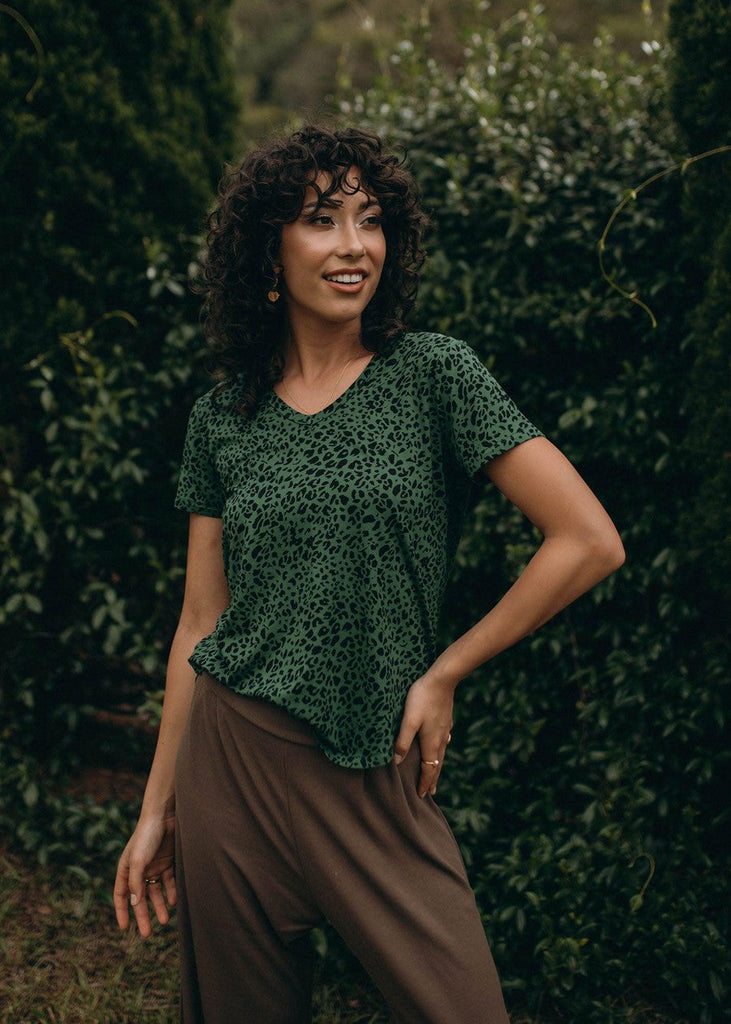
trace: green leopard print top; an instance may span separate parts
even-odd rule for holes
[[[253,418],[247,420],[235,409],[240,400],[237,386],[204,395],[195,404],[190,417],[176,502],[177,509],[223,519],[223,559],[232,601],[212,633],[197,645],[189,661],[198,673],[206,672],[241,694],[269,700],[312,725],[325,755],[342,766],[364,768],[390,762],[407,689],[436,658],[437,627],[446,586],[476,474],[488,460],[541,433],[524,417],[466,344],[438,334],[406,334],[372,359],[354,383],[328,407],[310,417],[295,411],[272,390],[263,398]]]

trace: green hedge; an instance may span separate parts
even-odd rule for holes
[[[207,207],[231,139],[236,109],[226,38],[227,0],[152,0],[124,5],[71,0],[28,0],[16,15],[0,10],[0,108],[4,129],[0,166],[2,185],[0,287],[0,548],[0,751],[5,768],[0,795],[9,815],[27,813],[21,829],[26,848],[57,850],[64,827],[49,786],[79,759],[79,729],[86,725],[95,746],[90,710],[124,702],[136,707],[147,688],[157,688],[181,593],[183,522],[170,515],[174,480],[192,391],[197,387],[195,350],[203,345],[196,322],[197,304],[187,286],[187,264],[195,255]]]
[[[714,568],[701,577],[686,553],[676,525],[689,504],[685,398],[695,351],[683,314],[698,299],[678,223],[681,203],[681,175],[669,176],[641,193],[614,223],[604,258],[617,283],[649,304],[660,324],[654,331],[644,311],[610,290],[598,271],[597,242],[624,194],[677,160],[660,46],[648,46],[650,60],[640,69],[600,40],[587,58],[555,44],[538,13],[520,13],[497,33],[474,30],[460,74],[451,76],[429,57],[429,34],[401,45],[388,76],[367,94],[343,103],[345,117],[367,122],[407,148],[431,214],[430,260],[419,310],[419,324],[464,337],[473,344],[523,408],[575,462],[603,500],[620,528],[628,552],[627,566],[543,630],[461,684],[456,739],[440,795],[466,855],[511,1004],[572,1021],[619,1021],[642,999],[695,1022],[720,1020],[729,982],[727,931],[728,863],[722,838],[728,819],[723,775],[728,763],[722,740],[728,705],[728,668],[717,646],[704,643],[702,617]],[[483,494],[461,551],[444,634],[449,636],[476,619],[509,584],[536,540],[495,492]]]
[[[707,632],[724,641],[731,594],[731,531],[728,524],[731,501],[731,460],[728,455],[731,426],[731,151],[731,111],[726,100],[731,90],[731,24],[728,6],[715,0],[675,0],[670,4],[672,53],[670,99],[674,115],[689,151],[700,154],[726,145],[726,150],[700,162],[695,173],[688,180],[684,198],[685,234],[695,258],[703,294],[699,306],[688,313],[687,328],[693,334],[696,356],[685,404],[689,423],[686,446],[693,499],[683,511],[680,527],[698,576],[708,579],[707,600],[702,610]],[[715,567],[709,580],[707,566]]]

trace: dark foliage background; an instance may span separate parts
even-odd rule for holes
[[[684,323],[693,343],[695,358],[684,408],[690,422],[684,447],[692,497],[682,512],[680,532],[686,546],[686,566],[693,575],[693,587],[706,597],[702,610],[705,630],[723,644],[726,635],[731,593],[731,553],[729,515],[731,504],[731,459],[728,452],[731,433],[731,312],[728,298],[731,293],[731,162],[726,154],[705,160],[689,180],[683,207],[686,245],[693,258],[701,301],[690,309]],[[673,48],[670,101],[682,137],[689,152],[699,152],[728,144],[731,137],[731,111],[726,99],[731,93],[731,6],[720,0],[675,0],[672,6],[671,37]]]
[[[147,0],[134,4],[28,0],[18,18],[0,11],[0,109],[2,116],[0,233],[7,241],[0,252],[0,401],[1,501],[0,627],[1,745],[10,774],[2,788],[6,802],[19,795],[31,812],[17,826],[26,846],[63,849],[57,830],[84,816],[50,811],[43,802],[54,798],[47,782],[75,765],[81,730],[95,728],[88,711],[141,700],[146,689],[160,686],[162,650],[172,634],[180,592],[180,548],[186,527],[170,514],[170,497],[192,392],[196,386],[197,305],[188,288],[188,263],[196,253],[208,203],[230,148],[237,104],[227,43],[226,4],[217,0]]]
[[[721,611],[728,580],[727,496],[729,205],[723,155],[639,187],[653,175],[728,138],[716,116],[729,57],[712,36],[724,5],[677,3],[672,63],[659,44],[648,45],[641,67],[599,39],[590,51],[557,44],[538,11],[516,13],[498,30],[476,27],[453,65],[436,60],[428,23],[412,28],[372,88],[358,95],[343,71],[339,117],[373,126],[407,149],[431,216],[430,253],[416,324],[468,339],[528,414],[570,456],[616,518],[627,548],[627,566],[539,633],[461,684],[455,738],[439,796],[464,851],[511,1005],[548,1021],[628,1022],[641,1004],[697,1024],[720,1022],[729,999],[728,896],[728,659]],[[180,596],[183,527],[169,512],[186,411],[204,380],[195,369],[199,338],[185,284],[191,243],[230,135],[232,100],[222,36],[222,4],[144,4],[123,74],[114,69],[124,14],[97,3],[84,35],[63,36],[63,1],[27,7],[47,50],[44,81],[30,104],[23,97],[35,78],[34,52],[17,25],[0,18],[9,43],[0,60],[0,105],[11,126],[12,152],[1,157],[12,200],[0,215],[21,244],[5,256],[8,285],[2,319],[4,450],[0,635],[3,644],[0,818],[28,852],[106,872],[130,818],[124,808],[68,800],[60,782],[96,731],[99,709],[143,704],[153,711]],[[493,488],[481,493],[461,550],[444,626],[445,640],[475,620],[519,572],[538,540]],[[613,211],[632,188],[637,193],[611,228],[604,255],[611,276],[651,307],[659,324],[611,289],[598,272],[597,244]],[[180,75],[194,45],[205,58],[195,80]],[[345,958],[332,936],[319,937],[335,971]],[[160,69],[159,89],[134,81],[150,63]],[[166,104],[184,87],[180,121]],[[712,55],[699,82],[698,52]]]

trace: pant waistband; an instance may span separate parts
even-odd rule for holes
[[[319,746],[314,732],[310,725],[272,702],[267,700],[240,694],[218,681],[208,673],[197,675],[196,684],[210,687],[215,689],[216,696],[236,713],[240,715],[259,728],[279,738],[305,746]]]

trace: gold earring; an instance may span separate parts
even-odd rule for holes
[[[279,270],[274,269],[274,280],[273,287],[268,291],[267,296],[268,301],[272,304],[276,304],[280,297],[279,286]]]

